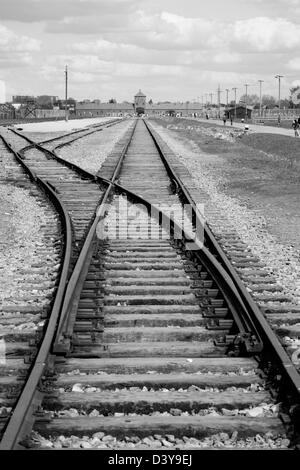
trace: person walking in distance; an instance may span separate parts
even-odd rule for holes
[[[233,124],[233,117],[231,113],[230,118],[231,127]]]
[[[295,133],[295,137],[299,137],[299,118],[298,120],[296,119],[295,118],[292,124],[292,128],[293,127]]]
[[[224,113],[223,119],[224,127],[226,124],[226,116]]]

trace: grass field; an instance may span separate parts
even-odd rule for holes
[[[292,119],[287,119],[289,120],[281,120],[280,127],[283,128],[291,129],[292,127]],[[262,127],[264,126],[268,126],[277,127],[278,123],[277,119],[273,119],[275,120],[268,120],[264,121],[264,125]],[[253,123],[255,122],[251,120],[250,122],[254,122]],[[256,124],[258,124],[257,121]]]
[[[273,155],[274,156],[278,156],[282,161],[285,160],[287,167],[296,171],[300,173],[300,139],[297,139],[281,135],[269,134],[252,134],[250,135],[245,135],[241,140],[242,143],[251,147]]]

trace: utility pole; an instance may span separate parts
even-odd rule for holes
[[[219,83],[217,91],[218,95],[218,116],[220,120],[220,98],[221,92],[220,85]]]
[[[207,93],[205,93],[205,108],[207,105]]]
[[[281,78],[282,78],[284,77],[278,74],[274,77],[277,78],[278,78],[279,84],[279,95],[278,93],[279,99],[278,97],[279,105],[279,116],[280,114],[280,107],[281,103],[280,90]]]
[[[212,106],[212,101],[213,93],[211,93],[209,94],[211,102],[211,108]]]
[[[238,88],[237,87],[233,87],[232,90],[234,90],[235,94],[235,98],[234,103],[235,101],[235,108],[234,116],[235,120],[237,116],[236,109],[236,93]]]
[[[245,107],[245,118],[247,122],[247,91],[249,84],[245,84],[246,90],[246,97],[245,102],[246,100]]]
[[[68,69],[66,64],[65,71],[65,121],[68,122],[68,110],[67,106],[68,92]]]
[[[226,89],[226,108],[228,108],[228,97],[229,89]]]
[[[260,119],[262,116],[262,83],[265,81],[261,80],[258,80],[258,81],[260,84]]]

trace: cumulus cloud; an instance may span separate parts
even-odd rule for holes
[[[265,17],[260,17],[236,22],[233,26],[233,46],[242,51],[249,50],[255,52],[264,52],[288,50],[293,49],[299,45],[300,39],[300,26],[285,19],[281,18],[273,19]]]
[[[59,23],[48,24],[48,31],[78,34],[100,34],[101,38],[115,44],[128,44],[154,50],[182,51],[205,50],[228,51],[228,58],[236,63],[239,59],[237,54],[248,52],[276,52],[293,50],[300,43],[300,26],[296,23],[283,18],[258,17],[232,22],[223,22],[216,19],[194,18],[188,18],[165,11],[154,14],[150,14],[138,9],[133,15],[123,16],[119,14],[97,18],[66,18]],[[218,62],[222,61],[221,55]]]
[[[154,14],[147,14],[143,10],[139,10],[134,13],[126,15],[119,14],[111,15],[106,15],[95,18],[90,17],[81,19],[74,17],[69,17],[57,22],[47,24],[47,32],[81,34],[93,34],[100,33],[103,38],[118,43],[122,43],[133,44],[147,48],[158,49],[171,49],[184,50],[189,49],[221,47],[226,39],[227,29],[224,25],[218,22],[199,18],[187,18],[167,12],[163,12]]]
[[[284,13],[290,6],[294,12],[299,6],[300,0],[265,0],[266,4],[272,6],[272,14],[266,11],[265,3],[260,7],[260,17],[252,17],[260,0],[247,0],[247,6],[242,6],[234,16],[230,16],[231,0],[227,5],[229,12],[225,15],[216,8],[215,15],[210,15],[203,8],[203,16],[196,14],[191,18],[191,7],[179,5],[179,0],[161,2],[161,10],[156,0],[156,7],[151,8],[149,0],[41,0],[1,0],[1,19],[29,22],[36,21],[40,24],[21,25],[22,31],[27,32],[27,37],[0,25],[0,60],[2,68],[33,64],[33,60],[42,65],[40,78],[51,83],[59,82],[66,62],[70,69],[70,80],[80,89],[97,89],[97,84],[120,87],[130,85],[137,82],[154,83],[168,91],[168,84],[172,83],[173,89],[196,88],[204,83],[213,89],[217,87],[218,81],[236,86],[260,78],[266,81],[268,74],[275,87],[274,73],[290,74],[290,80],[295,79],[300,68],[298,50],[300,42],[300,27],[295,18],[284,18]],[[221,5],[221,0],[212,0],[209,11],[217,4]],[[194,8],[197,0],[191,0]],[[34,32],[41,42],[34,38]],[[42,43],[43,51],[39,53]]]
[[[300,55],[299,57],[295,57],[289,60],[287,65],[290,70],[300,71]]]
[[[58,55],[48,59],[48,63],[41,68],[40,74],[45,78],[50,80],[61,75],[65,64],[68,63],[69,69],[70,80],[80,81],[81,76],[84,83],[95,81],[112,80],[120,78],[129,78],[164,77],[176,76],[175,77],[185,76],[186,73],[182,67],[178,65],[165,65],[126,63],[120,63],[112,61],[105,61],[100,59],[94,55]]]
[[[24,22],[31,22],[59,20],[71,15],[75,17],[79,17],[96,15],[100,16],[109,13],[122,12],[126,13],[130,9],[139,1],[137,0],[50,0],[1,0],[1,20],[10,20]]]
[[[33,64],[33,58],[32,53],[37,53],[40,49],[40,41],[30,37],[23,35],[18,35],[6,27],[0,24],[0,67],[5,71],[11,68],[18,68],[26,66],[29,66]]]
[[[20,36],[16,34],[12,31],[6,27],[0,24],[0,52],[12,52],[10,53],[19,52],[32,52],[40,50],[40,41],[36,40],[36,39],[25,36]]]

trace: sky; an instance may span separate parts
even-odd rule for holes
[[[5,84],[7,101],[15,94],[41,95],[46,94],[64,96],[64,70],[67,63],[69,72],[69,95],[77,99],[99,99],[104,102],[113,97],[120,102],[125,100],[132,101],[135,93],[140,89],[154,101],[201,101],[205,94],[213,93],[213,102],[217,101],[217,89],[219,84],[222,91],[221,98],[225,103],[225,90],[229,88],[229,100],[234,98],[233,87],[237,87],[237,98],[245,93],[245,83],[249,84],[248,94],[259,94],[259,80],[263,80],[262,93],[278,97],[278,80],[274,75],[281,74],[281,97],[288,97],[290,87],[300,84],[300,0],[96,0],[0,0],[0,89]]]

